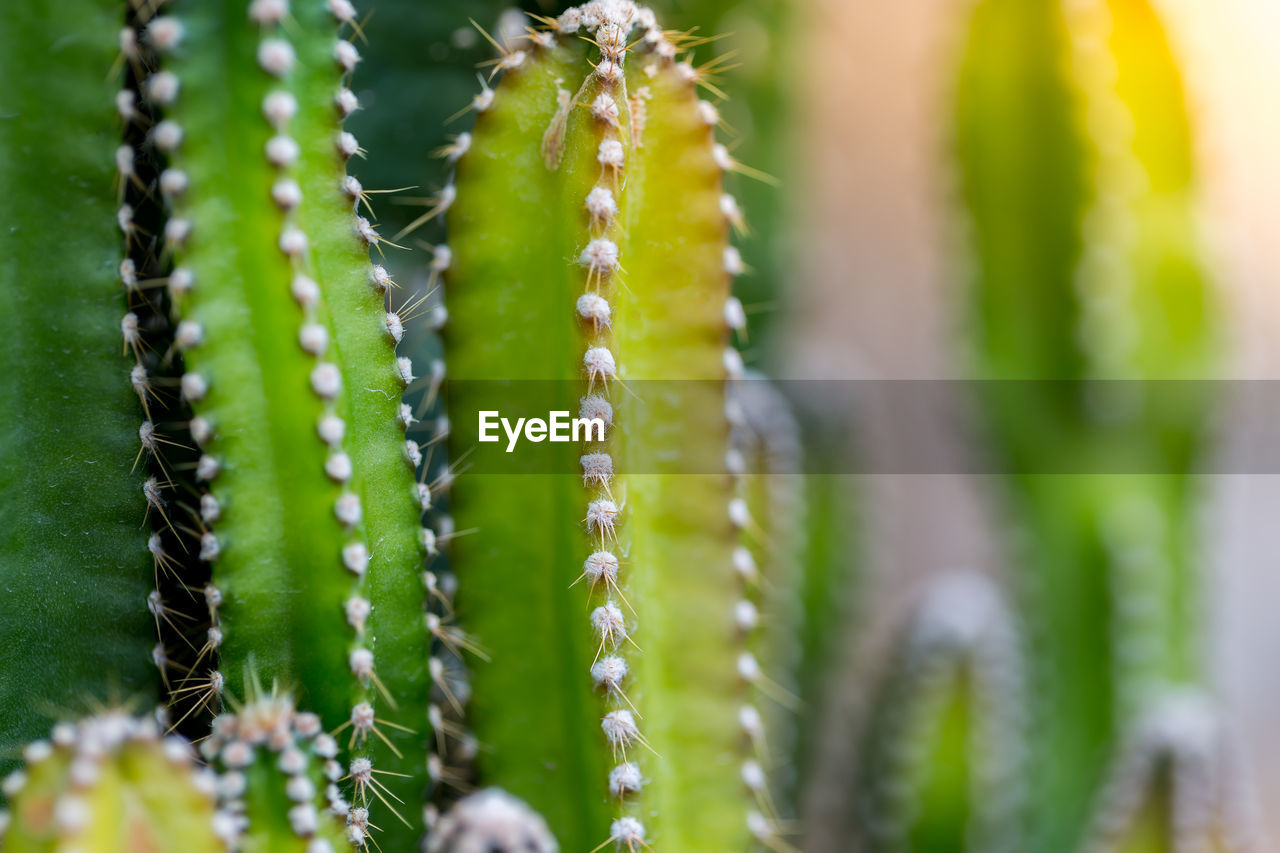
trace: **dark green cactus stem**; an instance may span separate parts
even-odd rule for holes
[[[1213,300],[1199,261],[1193,214],[1191,138],[1181,81],[1160,23],[1146,0],[1106,0],[1074,5],[1068,16],[1056,1],[984,0],[973,16],[959,87],[958,145],[977,265],[975,286],[976,364],[981,378],[1007,381],[986,383],[983,402],[1001,461],[1010,468],[1011,506],[1028,533],[1023,557],[1036,644],[1038,749],[1033,800],[1038,804],[1036,850],[1073,851],[1113,740],[1157,690],[1197,679],[1200,656],[1196,621],[1195,466],[1213,406],[1207,382],[1161,383],[1148,380],[1210,378],[1215,340]]]
[[[1025,702],[1018,632],[995,587],[980,575],[953,572],[935,580],[901,632],[865,732],[859,790],[866,792],[857,812],[865,850],[874,851],[918,851],[922,853],[965,853],[969,851],[1019,851],[1027,849],[1022,809],[1025,736]]]
[[[455,459],[474,445],[478,409],[492,408],[494,379],[505,383],[507,411],[548,405],[611,419],[606,441],[562,454],[560,472],[463,474],[452,487],[452,506],[459,528],[483,531],[453,543],[460,618],[493,658],[475,665],[470,718],[480,743],[479,773],[543,812],[565,850],[589,850],[603,843],[625,850],[696,851],[743,848],[753,831],[767,844],[780,844],[758,768],[746,771],[760,718],[752,698],[752,684],[778,692],[762,677],[734,615],[743,587],[732,559],[740,528],[752,526],[726,464],[725,377],[742,371],[737,352],[726,352],[728,283],[741,264],[728,243],[721,177],[735,163],[713,139],[717,111],[698,97],[699,72],[676,58],[680,40],[667,37],[646,10],[623,1],[576,7],[502,53],[500,86],[478,100],[476,128],[453,182],[443,192],[452,262],[446,275],[448,395]],[[701,469],[664,474],[657,461],[674,447]]]
[[[153,639],[144,602],[152,584],[143,519],[142,473],[132,470],[137,447],[138,411],[119,337],[125,301],[118,273],[121,243],[113,171],[120,130],[113,106],[112,68],[123,8],[112,0],[53,0],[6,7],[0,33],[0,65],[10,81],[0,96],[0,181],[5,186],[0,246],[0,409],[6,413],[0,431],[0,613],[0,767],[8,770],[21,744],[46,732],[52,717],[116,697],[151,698],[158,683],[149,664]]]
[[[3,814],[8,828],[1,829],[3,849],[11,853],[56,853],[73,850],[83,853],[138,853],[142,851],[189,851],[193,853],[225,853],[229,848],[218,832],[227,827],[215,811],[215,777],[197,766],[190,744],[179,736],[163,737],[155,719],[136,719],[120,711],[105,711],[76,723],[57,723],[49,739],[31,742],[23,752],[26,766],[7,777],[4,786],[12,811]]]
[[[370,758],[394,796],[379,804],[357,794],[354,805],[371,807],[383,847],[406,850],[418,842],[427,781],[427,636],[421,575],[425,552],[419,515],[427,502],[412,476],[419,450],[403,436],[408,420],[399,396],[412,377],[409,362],[394,355],[404,321],[385,312],[386,274],[367,257],[382,241],[358,207],[365,191],[344,169],[359,144],[340,129],[344,117],[359,106],[345,83],[357,62],[354,9],[342,0],[291,5],[277,0],[176,1],[147,24],[143,41],[161,53],[160,67],[142,85],[164,117],[150,132],[151,144],[169,160],[158,181],[169,205],[163,252],[173,260],[167,286],[174,310],[173,347],[185,361],[180,391],[191,408],[190,439],[201,451],[193,472],[176,472],[181,481],[169,501],[199,504],[189,509],[201,559],[212,566],[212,581],[204,590],[209,621],[200,626],[201,658],[174,694],[216,707],[224,690],[236,697],[257,677],[282,683],[341,739],[344,760]]]

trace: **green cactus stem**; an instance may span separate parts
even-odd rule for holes
[[[355,848],[366,849],[372,846],[369,808],[361,803],[390,796],[385,786],[390,776],[373,768],[368,758],[357,757],[341,764],[339,740],[323,731],[318,715],[297,710],[291,695],[274,690],[268,694],[255,687],[249,700],[233,714],[216,717],[211,735],[201,742],[201,752],[218,771],[219,827],[238,850],[248,853],[328,853]],[[354,805],[345,798],[337,785],[348,782],[356,797]]]
[[[10,853],[135,853],[139,851],[189,851],[193,853],[225,853],[229,848],[218,831],[225,826],[215,809],[215,779],[209,771],[198,767],[190,743],[178,736],[163,736],[155,719],[138,719],[120,711],[105,711],[76,723],[57,723],[48,740],[33,741],[23,749],[25,766],[9,775],[3,785],[12,810],[4,814],[3,848]]]
[[[1024,770],[1025,703],[1019,635],[997,589],[984,576],[954,571],[935,580],[908,620],[888,667],[865,733],[859,790],[865,792],[857,811],[860,833],[868,851],[970,852],[1026,850],[1021,774]]]
[[[1193,682],[1199,677],[1194,470],[1213,408],[1207,382],[1161,383],[1148,380],[1199,380],[1211,376],[1215,338],[1215,305],[1197,254],[1191,138],[1181,81],[1161,24],[1147,0],[1098,0],[1062,9],[1059,3],[983,0],[973,15],[959,86],[957,143],[975,259],[974,308],[976,373],[985,380],[983,404],[999,461],[1009,468],[1010,509],[1025,533],[1025,587],[1036,635],[1037,754],[1033,800],[1038,804],[1036,850],[1073,851],[1115,738],[1167,685]]]
[[[773,673],[780,687],[799,701],[770,702],[762,707],[768,747],[744,773],[763,776],[763,766],[770,766],[768,799],[772,808],[793,814],[797,806],[797,763],[780,757],[797,755],[797,715],[815,711],[804,683],[793,677],[801,669],[799,660],[805,618],[818,616],[805,611],[801,595],[803,572],[802,559],[808,533],[805,482],[799,474],[803,470],[801,432],[788,400],[764,377],[750,371],[744,379],[730,383],[729,402],[733,425],[728,463],[738,474],[738,494],[744,501],[757,530],[735,550],[734,558],[746,581],[746,593],[735,607],[735,621],[748,640],[748,648],[766,671]],[[771,627],[768,631],[757,630],[762,624]]]
[[[371,808],[384,847],[409,850],[420,838],[427,777],[428,626],[424,624],[424,534],[419,517],[431,497],[413,478],[420,451],[403,433],[410,419],[399,395],[413,379],[410,361],[394,355],[406,318],[387,313],[384,297],[390,278],[369,260],[370,247],[383,252],[383,242],[365,214],[366,193],[345,165],[361,149],[341,123],[359,104],[346,82],[358,61],[355,10],[344,0],[293,5],[269,0],[210,2],[175,0],[145,24],[138,39],[161,58],[140,87],[158,114],[148,136],[148,148],[167,162],[157,181],[167,203],[160,255],[172,262],[166,278],[172,318],[166,352],[184,366],[178,386],[192,416],[179,441],[199,448],[198,457],[160,495],[211,575],[188,642],[200,652],[173,690],[181,715],[218,707],[257,677],[282,683],[339,736],[344,759],[369,758],[394,794],[384,802],[366,801],[367,788],[354,796],[354,806]],[[161,599],[155,608],[166,616],[182,603]]]
[[[699,71],[679,59],[681,39],[664,34],[650,11],[628,2],[594,2],[569,10],[500,53],[501,84],[476,98],[477,125],[436,208],[446,209],[450,265],[444,277],[450,320],[445,328],[452,457],[475,447],[475,424],[495,385],[507,389],[510,409],[570,399],[563,407],[610,422],[605,442],[581,445],[552,472],[463,474],[452,487],[451,504],[458,528],[482,531],[452,543],[459,617],[492,656],[474,666],[470,720],[481,744],[478,772],[543,813],[564,849],[741,849],[754,833],[764,844],[782,844],[750,744],[761,728],[754,687],[778,694],[749,651],[734,612],[744,588],[733,561],[740,530],[754,530],[727,464],[726,377],[741,374],[741,358],[727,345],[729,284],[742,262],[730,247],[721,178],[736,163],[714,140],[717,109],[699,98]],[[674,448],[714,473],[663,473],[653,461]],[[538,398],[539,383],[559,390]]]
[[[134,470],[139,420],[119,335],[126,302],[119,277],[121,235],[117,218],[119,188],[112,183],[120,130],[113,106],[112,69],[123,8],[111,0],[53,0],[7,7],[0,31],[0,65],[10,81],[0,96],[0,175],[5,186],[0,245],[0,406],[6,414],[0,427],[0,572],[5,592],[0,598],[0,769],[9,769],[21,745],[46,731],[52,717],[116,698],[152,699],[158,684],[149,662],[153,640],[144,603],[153,581],[144,528],[143,472]]]

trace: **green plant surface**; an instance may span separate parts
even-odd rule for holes
[[[383,774],[374,775],[365,758],[354,758],[349,766],[338,763],[338,740],[323,731],[317,715],[297,710],[290,695],[273,690],[269,695],[255,687],[249,700],[234,713],[216,718],[211,735],[201,743],[201,751],[219,773],[221,820],[234,829],[234,849],[254,853],[330,853],[340,850],[373,848],[367,807],[348,802],[338,791],[337,784],[344,781],[367,793],[368,800],[388,795],[368,793],[389,779]]]
[[[750,273],[735,283],[735,292],[746,307],[747,324],[743,355],[748,365],[768,369],[773,327],[788,299],[785,288],[795,269],[794,242],[788,227],[788,215],[800,201],[792,191],[801,176],[802,148],[794,91],[805,84],[799,74],[803,37],[801,6],[784,0],[668,0],[651,4],[670,28],[714,40],[694,50],[694,64],[714,69],[714,83],[727,97],[712,94],[731,137],[734,156],[757,171],[752,175],[727,176],[726,185],[741,212],[748,239],[741,241],[742,256]]]
[[[0,64],[11,82],[0,95],[0,184],[4,189],[4,228],[0,230],[0,411],[0,576],[4,590],[0,605],[0,768],[9,769],[20,745],[46,731],[52,717],[113,697],[151,698],[158,684],[149,663],[153,639],[146,605],[152,574],[143,526],[142,474],[131,469],[137,452],[138,404],[129,384],[130,361],[122,353],[121,326],[126,306],[118,272],[122,241],[113,176],[118,133],[110,71],[119,51],[114,41],[124,14],[119,4],[105,0],[53,0],[47,3],[21,3],[7,9],[0,31]]]
[[[105,711],[75,723],[57,723],[49,740],[34,741],[24,749],[26,765],[6,778],[5,787],[12,806],[2,844],[9,853],[138,853],[142,851],[180,850],[195,853],[216,853],[230,849],[215,831],[215,806],[212,775],[198,767],[190,744],[178,736],[162,737],[155,720],[133,718],[119,711]]]
[[[1169,694],[1152,701],[1147,711],[1132,725],[1114,759],[1104,787],[1099,792],[1085,850],[1091,853],[1164,853],[1171,850],[1199,850],[1208,853],[1234,853],[1261,848],[1258,827],[1242,792],[1241,768],[1222,733],[1222,722],[1205,696],[1189,691]]]
[[[820,719],[832,700],[833,674],[840,663],[851,634],[850,627],[859,618],[862,556],[856,479],[847,476],[810,474],[803,479],[804,532],[800,557],[799,612],[796,616],[797,662],[793,671],[800,708],[793,752],[798,797],[815,778],[814,771],[823,742]],[[814,452],[848,453],[843,443],[808,435],[806,446]]]
[[[489,58],[493,50],[469,21],[474,20],[492,33],[501,11],[513,5],[496,0],[442,0],[426,3],[416,0],[387,0],[362,24],[362,30],[378,50],[366,51],[354,89],[370,106],[355,113],[348,121],[348,127],[378,155],[350,166],[367,188],[383,190],[416,185],[410,196],[433,192],[439,188],[440,159],[435,153],[459,134],[470,131],[472,116],[454,114],[477,93],[477,64]],[[394,202],[380,206],[379,215],[387,233],[392,235],[415,219],[422,209]],[[423,258],[416,253],[388,253],[387,267],[406,285]],[[414,236],[438,243],[440,236],[425,229]]]
[[[973,253],[973,364],[984,383],[980,394],[998,462],[1009,472],[1010,512],[1019,527],[1037,681],[1036,847],[1048,851],[1073,850],[1115,738],[1154,692],[1199,676],[1194,469],[1205,438],[1212,398],[1203,381],[1211,375],[1216,338],[1213,296],[1200,264],[1191,203],[1194,195],[1189,128],[1179,72],[1153,8],[1141,0],[1083,3],[1066,12],[1056,3],[985,0],[974,10],[957,88],[956,142]]]
[[[858,810],[859,831],[866,850],[934,853],[1025,850],[1025,820],[1021,790],[1026,730],[1018,631],[993,584],[982,576],[954,571],[935,579],[909,616],[897,639],[863,735]]]
[[[518,466],[458,477],[450,503],[459,528],[483,531],[452,544],[460,618],[493,658],[474,667],[470,721],[484,749],[477,760],[480,777],[528,801],[548,822],[564,849],[589,849],[609,839],[624,850],[651,844],[669,851],[744,847],[753,803],[739,769],[749,753],[738,712],[751,693],[743,677],[744,639],[733,618],[741,593],[732,558],[737,526],[745,524],[729,473],[665,472],[659,462],[674,450],[706,471],[723,470],[730,432],[725,414],[726,324],[728,224],[719,205],[726,154],[713,146],[713,117],[699,103],[693,75],[670,58],[670,44],[639,10],[618,35],[593,26],[595,47],[584,40],[569,11],[544,34],[502,55],[503,79],[479,115],[469,150],[458,163],[447,227],[452,259],[445,288],[450,320],[445,329],[453,458],[475,446],[477,412],[497,398],[504,416],[560,401],[577,413],[579,397],[608,397],[613,419],[605,444],[583,449],[608,453],[613,473],[588,483],[573,451],[548,454],[551,467],[517,474]],[[643,777],[642,791],[617,790],[623,751],[612,757],[602,729],[606,713],[634,710],[643,744],[632,739],[624,755]],[[622,614],[628,638],[612,643],[593,631],[593,620],[610,599]],[[592,552],[608,552],[618,560],[617,581],[576,579]],[[593,663],[624,658],[629,671],[613,691],[610,680],[592,677]],[[588,194],[608,190],[618,210],[586,209]],[[585,292],[609,303],[609,322],[580,302]],[[753,826],[771,840],[772,824],[757,814]],[[610,260],[595,239],[617,247],[619,267]],[[615,81],[614,55],[626,77]]]
[[[175,265],[169,281],[176,322],[173,339],[186,364],[181,389],[194,414],[190,433],[203,452],[185,489],[200,493],[201,557],[213,566],[208,598],[218,670],[209,671],[212,654],[176,691],[216,700],[223,689],[242,696],[253,677],[280,682],[320,716],[326,729],[340,733],[345,757],[369,757],[386,778],[395,806],[355,799],[374,810],[378,842],[396,850],[416,844],[422,830],[421,802],[427,788],[428,636],[424,622],[422,503],[413,474],[417,446],[406,444],[400,394],[412,377],[408,359],[395,359],[398,318],[390,319],[382,302],[386,286],[367,257],[370,246],[382,251],[381,237],[354,208],[363,201],[363,189],[346,178],[345,163],[359,143],[341,131],[341,116],[356,104],[345,83],[358,58],[344,4],[313,4],[276,19],[271,3],[171,2],[147,31],[177,23],[182,38],[165,50],[160,74],[172,74],[180,87],[152,136],[185,186],[170,193],[165,246]],[[176,129],[182,133],[176,145],[164,141]]]

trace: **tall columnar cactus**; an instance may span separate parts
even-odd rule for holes
[[[57,0],[7,7],[0,31],[0,65],[9,80],[0,98],[0,180],[4,186],[0,234],[0,428],[0,650],[0,768],[8,770],[21,744],[46,732],[52,715],[88,709],[85,703],[119,697],[152,698],[158,685],[148,661],[154,642],[145,603],[153,578],[142,523],[144,473],[132,470],[137,449],[138,414],[119,337],[124,298],[117,276],[120,246],[112,171],[118,136],[109,71],[117,49],[113,39],[124,11],[116,0]]]
[[[420,450],[403,434],[411,420],[399,397],[412,378],[412,365],[394,355],[404,322],[383,307],[389,277],[369,262],[369,247],[382,251],[381,237],[359,210],[366,192],[344,166],[361,149],[341,123],[359,104],[346,83],[357,62],[355,10],[344,0],[310,3],[174,0],[148,21],[145,8],[123,40],[139,84],[120,96],[126,122],[143,125],[146,139],[121,162],[148,162],[166,206],[152,245],[128,205],[118,215],[131,240],[128,264],[162,278],[166,291],[144,290],[123,324],[126,346],[138,359],[133,378],[148,414],[141,437],[157,475],[148,494],[158,575],[175,571],[178,583],[158,585],[151,606],[166,635],[181,634],[155,656],[176,697],[175,712],[187,717],[246,693],[255,678],[282,683],[341,740],[343,761],[371,761],[390,795],[376,804],[367,785],[355,792],[355,806],[371,808],[385,848],[408,849],[420,836],[427,767],[428,625],[424,625],[424,531],[418,518],[430,499],[413,477]],[[149,405],[190,408],[182,430],[151,419]],[[199,448],[187,466],[166,458],[173,444]]]
[[[502,83],[478,96],[476,128],[457,149],[456,178],[440,193],[438,208],[447,208],[448,400],[455,460],[475,446],[478,411],[495,402],[514,417],[570,399],[574,412],[609,424],[603,443],[583,443],[561,467],[533,465],[529,474],[498,466],[458,477],[450,495],[457,526],[481,531],[452,543],[460,620],[481,640],[492,660],[474,665],[470,719],[483,748],[477,760],[482,777],[527,800],[545,815],[564,849],[587,850],[604,843],[634,852],[649,844],[668,851],[742,848],[753,833],[766,844],[780,845],[762,771],[762,730],[756,687],[778,694],[747,647],[755,621],[742,603],[753,566],[750,552],[735,549],[741,531],[755,531],[731,470],[724,380],[742,369],[727,335],[742,313],[728,286],[742,264],[726,240],[736,206],[722,191],[722,177],[736,163],[714,139],[717,109],[699,97],[700,71],[678,57],[684,39],[663,32],[648,9],[606,0],[571,9],[504,50],[497,63]],[[684,462],[662,467],[675,450]]]
[[[1114,739],[1166,685],[1194,681],[1198,675],[1193,471],[1211,410],[1206,384],[1143,382],[1155,379],[1204,380],[1212,367],[1214,303],[1197,257],[1191,141],[1181,82],[1161,25],[1147,0],[1099,0],[1071,5],[1069,15],[1054,1],[984,0],[974,14],[959,84],[958,145],[976,262],[974,294],[975,362],[984,384],[984,403],[1000,461],[1011,470],[1012,511],[1025,528],[1028,601],[1036,634],[1038,752],[1034,801],[1039,804],[1036,850],[1073,850]]]
[[[229,849],[223,839],[226,827],[215,807],[216,780],[209,771],[197,767],[191,745],[179,736],[164,737],[154,718],[136,719],[120,711],[104,711],[76,723],[57,723],[48,739],[35,740],[23,749],[24,767],[9,774],[3,785],[12,811],[4,813],[4,849],[10,853],[116,853],[120,851],[180,850],[195,853],[218,853]]]
[[[974,852],[1026,850],[1023,780],[1026,730],[1023,666],[1018,629],[993,584],[983,576],[956,572],[937,579],[911,615],[891,655],[865,732],[859,779],[861,799],[856,808],[857,832],[866,851]]]

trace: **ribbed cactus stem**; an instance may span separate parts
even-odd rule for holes
[[[656,844],[670,851],[734,848],[756,834],[766,843],[780,843],[741,712],[754,686],[778,694],[750,652],[740,622],[743,585],[734,562],[734,545],[752,522],[729,469],[725,378],[741,375],[741,357],[727,346],[729,283],[742,264],[727,242],[732,210],[726,213],[721,178],[737,164],[714,140],[718,111],[698,95],[701,73],[679,57],[683,38],[663,33],[651,12],[630,2],[592,2],[568,11],[500,51],[501,83],[476,98],[477,124],[438,205],[446,208],[451,263],[445,275],[450,320],[445,330],[454,456],[469,448],[489,379],[505,381],[515,406],[536,386],[556,389],[535,401],[606,423],[605,441],[587,441],[559,473],[462,475],[454,486],[452,505],[460,526],[484,533],[455,543],[460,617],[492,654],[492,662],[475,665],[471,719],[480,742],[479,772],[542,811],[566,850],[604,845],[634,851]],[[693,463],[692,473],[662,472],[673,448]],[[535,692],[538,702],[511,701]]]
[[[254,853],[323,853],[372,847],[369,800],[386,799],[385,774],[376,773],[367,757],[356,757],[342,762],[338,740],[323,731],[319,716],[297,709],[291,696],[275,690],[268,694],[254,685],[249,700],[234,713],[215,718],[212,733],[200,743],[201,752],[217,770],[221,826],[236,850]],[[350,803],[338,787],[346,782],[355,800]]]
[[[1009,470],[1010,510],[1022,523],[1024,551],[1018,558],[1034,625],[1037,736],[1034,769],[1037,850],[1076,849],[1091,797],[1105,770],[1106,747],[1169,685],[1193,682],[1200,677],[1195,469],[1207,435],[1213,383],[1200,381],[1213,375],[1215,337],[1213,294],[1197,253],[1191,135],[1181,78],[1159,19],[1148,0],[1088,0],[1079,4],[986,0],[976,5],[959,83],[957,140],[974,257],[975,368],[983,380],[980,390],[997,457]]]
[[[0,828],[4,849],[13,853],[60,853],[73,850],[85,853],[118,853],[122,851],[180,850],[195,853],[220,853],[228,850],[232,827],[215,808],[216,777],[197,765],[191,745],[179,736],[164,736],[155,719],[134,717],[113,709],[74,723],[62,722],[54,726],[48,739],[33,741],[23,749],[24,767],[7,776],[3,786],[12,810],[2,815],[7,827]]]
[[[88,710],[86,705],[120,696],[147,697],[159,686],[148,661],[154,642],[145,603],[152,584],[145,528],[144,471],[134,468],[140,416],[120,338],[126,301],[120,277],[121,227],[132,228],[132,218],[117,215],[130,175],[112,181],[119,155],[119,123],[112,101],[122,63],[115,40],[125,10],[116,0],[53,0],[6,7],[0,33],[0,65],[9,80],[0,99],[0,181],[4,186],[0,238],[0,406],[6,414],[0,422],[0,599],[0,773],[13,767],[21,745],[47,731],[52,713]]]
[[[419,449],[406,439],[401,391],[413,380],[412,364],[394,354],[404,323],[385,311],[386,274],[369,261],[369,249],[382,250],[382,239],[361,208],[366,192],[345,166],[361,149],[341,123],[359,104],[346,83],[359,60],[354,9],[347,2],[182,2],[146,22],[140,40],[154,47],[162,60],[141,86],[159,112],[149,142],[168,162],[158,181],[168,205],[161,254],[173,264],[166,281],[172,306],[171,349],[185,365],[178,387],[191,412],[188,434],[200,453],[161,496],[197,540],[195,547],[211,578],[202,590],[209,620],[194,627],[199,655],[173,691],[183,714],[245,694],[254,676],[279,681],[295,692],[341,742],[343,757],[370,760],[394,795],[376,802],[368,785],[352,791],[353,807],[373,810],[384,846],[409,848],[421,834],[429,741],[427,635],[421,574],[426,554],[420,515],[430,499],[414,482]],[[157,596],[156,609],[163,615],[171,605]]]

